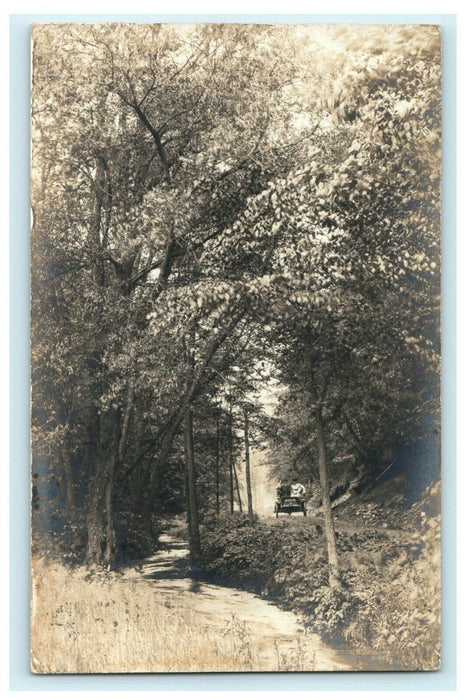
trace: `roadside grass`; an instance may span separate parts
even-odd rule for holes
[[[265,655],[243,621],[234,617],[220,630],[206,626],[202,614],[185,606],[177,599],[173,600],[154,590],[149,581],[142,579],[130,579],[118,574],[90,574],[84,567],[70,569],[58,563],[35,558],[32,569],[31,628],[31,670],[36,673],[109,673],[142,672],[300,670],[299,666],[312,671],[312,660],[297,639],[296,649],[280,650],[272,648],[269,655]]]

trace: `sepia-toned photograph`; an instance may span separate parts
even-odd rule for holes
[[[441,28],[429,24],[45,23],[31,26],[31,671],[37,674],[247,672],[433,671],[440,669],[440,494]]]

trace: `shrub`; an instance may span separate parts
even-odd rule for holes
[[[314,527],[307,530],[296,530],[283,521],[273,523],[258,521],[251,523],[245,515],[235,514],[224,518],[218,518],[203,530],[203,571],[220,582],[225,582],[266,594],[281,597],[286,601],[297,600],[301,595],[305,596],[308,591],[327,582],[323,539],[317,535]]]
[[[220,583],[227,582],[259,592],[264,590],[277,565],[277,554],[278,540],[267,524],[259,522],[251,523],[246,516],[238,515],[233,515],[222,520],[217,519],[204,529],[203,542],[203,568],[205,573],[216,579]]]
[[[116,559],[118,564],[126,563],[129,560],[133,560],[143,558],[152,554],[157,547],[157,539],[162,530],[161,521],[154,516],[149,517],[138,513],[134,513],[125,510],[117,513],[115,517],[115,534],[117,546]]]

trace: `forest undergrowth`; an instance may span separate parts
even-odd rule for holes
[[[206,575],[217,582],[242,587],[268,597],[301,615],[310,628],[333,646],[368,655],[394,669],[407,670],[435,670],[440,664],[440,574],[440,519],[439,512],[440,484],[435,481],[424,493],[421,500],[404,513],[400,510],[400,524],[398,537],[392,529],[384,531],[385,522],[375,503],[361,505],[359,521],[354,521],[346,534],[342,526],[336,534],[341,568],[341,589],[329,586],[325,541],[318,527],[310,521],[296,518],[250,523],[247,518],[238,514],[219,520],[204,533],[204,570]]]

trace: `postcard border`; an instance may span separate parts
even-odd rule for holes
[[[29,253],[29,88],[30,75],[29,32],[33,22],[171,22],[378,23],[439,24],[442,32],[443,66],[443,125],[442,328],[443,357],[442,396],[442,509],[443,513],[442,532],[442,668],[435,672],[383,673],[350,672],[346,673],[294,673],[291,682],[294,690],[454,690],[456,686],[456,333],[456,27],[456,14],[398,14],[264,15],[198,14],[180,15],[158,14],[25,14],[10,16],[10,618],[10,690],[202,690],[277,690],[290,688],[290,674],[270,673],[135,674],[44,676],[32,675],[29,670],[29,506],[30,481],[29,460]]]

